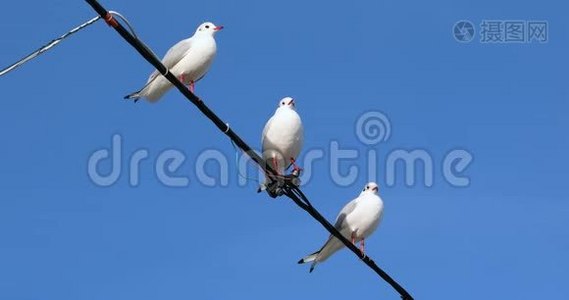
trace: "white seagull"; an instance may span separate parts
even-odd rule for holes
[[[295,170],[300,170],[295,162],[301,150],[303,143],[303,128],[301,119],[295,109],[295,100],[290,97],[286,97],[279,101],[279,106],[276,110],[273,116],[269,119],[264,128],[262,136],[262,153],[264,161],[276,171],[280,175],[284,175],[284,171],[293,165]]]
[[[383,212],[383,202],[378,195],[378,185],[373,182],[369,182],[364,188],[358,197],[343,207],[336,219],[335,227],[345,238],[350,239],[355,246],[357,242],[360,242],[360,251],[365,255],[365,239],[371,235],[376,229],[382,218]],[[310,272],[312,272],[316,264],[324,261],[345,245],[342,242],[331,235],[321,249],[305,257],[298,262],[300,264],[311,262]]]
[[[182,83],[189,85],[191,91],[194,92],[194,83],[203,78],[209,69],[215,57],[217,48],[214,35],[224,27],[218,26],[210,22],[205,22],[199,26],[193,36],[187,39],[182,40],[170,48],[162,60],[162,64],[169,69],[171,73],[178,77]],[[151,102],[155,102],[165,94],[172,86],[170,82],[156,70],[150,76],[145,86],[140,90],[124,97],[127,99],[133,99],[137,101],[141,98],[145,98]]]

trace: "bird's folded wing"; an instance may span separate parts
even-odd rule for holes
[[[261,141],[261,145],[263,145],[266,137],[266,135],[271,126],[271,124],[274,118],[274,116],[267,121],[267,122],[263,130]],[[264,148],[263,150],[265,150]]]
[[[351,201],[343,207],[336,219],[335,225],[334,225],[337,230],[341,231],[347,227],[347,225],[345,221],[347,216],[348,215],[354,211],[357,205],[357,202],[358,198],[355,199]]]
[[[191,48],[192,42],[191,38],[189,38],[181,41],[176,44],[168,50],[166,54],[162,60],[162,64],[169,69],[175,66],[183,57],[187,55],[187,54]],[[159,75],[158,70],[155,70],[149,77],[148,82],[151,82],[155,77]]]

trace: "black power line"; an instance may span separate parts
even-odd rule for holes
[[[146,45],[128,31],[102,6],[95,0],[86,0],[87,3],[112,27],[152,65],[163,75],[191,102],[226,135],[258,165],[273,182],[279,183],[279,193],[272,193],[269,189],[269,194],[274,197],[284,194],[294,201],[297,205],[307,212],[320,223],[334,236],[340,240],[343,244],[355,254],[368,266],[389,284],[401,295],[402,299],[409,300],[413,299],[411,295],[385,272],[375,264],[375,262],[367,256],[361,253],[359,249],[347,239],[313,207],[307,198],[290,177],[284,177],[280,176],[269,166],[265,163],[261,157],[230,128],[228,124],[222,121],[213,111],[209,109],[201,99],[194,94],[168,70]]]

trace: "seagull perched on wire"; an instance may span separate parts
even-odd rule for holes
[[[271,166],[279,175],[284,175],[285,170],[292,165],[297,172],[301,169],[296,165],[296,160],[300,152],[303,145],[303,128],[301,119],[295,109],[295,100],[290,97],[286,97],[279,101],[279,106],[272,117],[268,121],[265,126],[262,135],[262,152],[263,158],[267,165]],[[259,190],[265,189],[264,183]]]
[[[223,26],[217,26],[210,22],[205,22],[199,26],[193,36],[187,39],[182,40],[169,49],[162,61],[165,67],[169,69],[171,73],[178,77],[181,82],[188,85],[191,91],[194,92],[194,84],[205,76],[211,65],[215,57],[217,48],[214,37],[217,32],[223,29]],[[146,85],[140,90],[124,97],[127,99],[133,99],[137,101],[141,98],[145,98],[151,102],[155,102],[165,94],[173,85],[163,76],[156,70],[150,75]]]
[[[378,185],[373,182],[369,182],[364,188],[358,197],[343,207],[336,219],[334,227],[347,239],[351,239],[353,245],[360,241],[360,250],[365,256],[365,239],[374,232],[382,218],[383,212],[383,202],[378,195]],[[331,235],[321,249],[305,257],[298,262],[300,264],[312,262],[310,273],[314,270],[316,264],[324,261],[345,245],[335,237]]]

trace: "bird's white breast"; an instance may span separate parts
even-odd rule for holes
[[[357,239],[360,240],[367,237],[373,233],[381,220],[383,213],[383,202],[379,196],[372,194],[368,194],[366,195],[362,195],[358,201],[356,209],[352,213],[348,215],[346,220],[352,232],[357,232]]]
[[[187,84],[191,81],[197,81],[207,73],[216,55],[216,43],[214,37],[201,37],[192,41],[192,46],[188,52],[171,70],[176,76],[184,75],[185,84]]]
[[[263,154],[265,159],[272,158],[274,154],[281,157],[288,162],[291,158],[297,158],[300,152],[303,142],[303,130],[301,120],[298,114],[293,109],[279,109],[271,119],[269,122],[267,129],[263,138]]]

